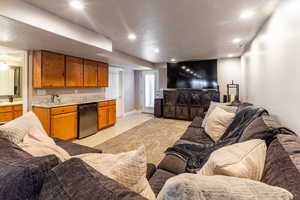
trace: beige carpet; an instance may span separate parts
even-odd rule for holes
[[[148,121],[125,132],[120,135],[101,144],[95,147],[104,151],[104,153],[117,153],[130,151],[135,149],[144,144],[146,150],[147,156],[147,161],[157,165],[162,160],[164,156],[164,152],[168,147],[172,145],[179,139],[186,129],[191,122],[185,121],[166,119],[155,118]]]

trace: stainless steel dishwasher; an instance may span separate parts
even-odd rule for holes
[[[97,132],[98,130],[98,124],[97,126],[98,121],[97,116],[98,118],[97,111],[97,103],[90,103],[88,104],[80,104],[78,107],[78,138],[80,139],[91,135]]]

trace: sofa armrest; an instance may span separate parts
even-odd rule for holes
[[[81,145],[68,141],[62,140],[57,138],[53,138],[56,144],[65,150],[72,156],[88,153],[102,153],[102,151],[97,149]]]
[[[150,179],[156,171],[157,169],[155,165],[151,163],[147,163],[147,169],[146,176],[147,180],[151,180]]]

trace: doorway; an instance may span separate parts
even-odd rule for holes
[[[106,98],[116,99],[116,113],[117,117],[122,117],[124,113],[123,94],[123,83],[122,85],[123,79],[123,73],[122,69],[116,67],[110,66],[109,69],[109,86],[106,90]]]
[[[143,95],[142,93],[143,99],[143,105],[142,112],[154,114],[154,110],[155,92],[157,91],[158,87],[158,75],[157,71],[145,71],[142,73],[142,77]]]

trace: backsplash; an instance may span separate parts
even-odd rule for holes
[[[58,88],[52,89],[33,89],[32,100],[33,103],[48,103],[50,100],[51,95],[55,94],[59,94],[59,98],[62,103],[75,102],[81,101],[84,99],[95,99],[104,98],[106,97],[105,92],[106,88]]]

